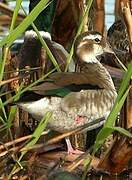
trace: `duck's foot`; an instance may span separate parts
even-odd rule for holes
[[[71,149],[73,150],[69,149],[71,150],[68,149],[68,154],[73,154],[80,155],[84,153],[84,152],[77,149]]]
[[[69,137],[66,137],[65,139],[67,144],[68,152],[68,154],[73,154],[80,155],[84,153],[84,152],[77,149],[73,149],[73,148],[70,141]]]

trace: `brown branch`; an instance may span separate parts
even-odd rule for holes
[[[129,4],[128,3],[124,3],[122,0],[121,5],[122,11],[124,19],[127,29],[129,39],[130,51],[132,55],[132,17]]]
[[[43,144],[43,147],[47,147],[45,146],[50,145],[58,142],[64,138],[73,134],[78,134],[78,133],[86,131],[91,130],[92,126],[96,123],[98,122],[98,123],[105,120],[103,119],[105,118],[101,118],[94,121],[95,122],[90,122],[87,124],[77,128],[78,129],[73,130],[63,134],[59,135],[55,137],[54,137]],[[32,135],[30,135],[20,138],[17,139],[10,142],[6,143],[5,144],[0,146],[0,150],[1,150],[8,147],[12,145],[14,145],[23,141],[28,140],[26,139],[31,139],[32,137]],[[42,134],[44,135],[48,133],[50,131],[44,131]]]
[[[122,11],[125,23],[127,28],[129,42],[130,50],[131,55],[132,53],[132,17],[129,4],[130,3],[122,1],[121,3]],[[127,122],[127,128],[131,128],[132,126],[132,89],[130,89],[130,91],[126,101],[125,109],[125,113]],[[131,82],[130,83],[131,85]]]
[[[13,81],[19,80],[21,78],[17,77],[13,77],[15,78],[11,78],[7,80],[4,80],[0,82],[0,86],[10,83]]]
[[[94,30],[100,32],[102,35],[104,31],[104,15],[105,13],[104,10],[105,12],[104,7],[104,0],[96,0],[95,3],[95,12],[94,10],[95,15]]]
[[[0,24],[1,26],[8,25],[11,23],[11,17],[10,17],[7,15],[1,15],[0,18]]]
[[[10,142],[8,142],[2,145],[0,145],[0,150],[2,150],[9,147],[9,146],[14,145],[27,140],[31,139],[33,136],[32,135],[29,135],[22,137],[14,140]],[[49,130],[45,131],[41,134],[44,135],[45,135],[49,133]]]
[[[8,154],[10,155],[11,154],[15,153],[19,151],[20,152],[26,151],[27,152],[28,151],[37,150],[37,153],[40,153],[42,151],[43,153],[46,152],[57,149],[57,148],[61,148],[63,146],[60,144],[55,144],[44,146],[44,144],[42,143],[40,144],[36,144],[30,147],[26,147],[16,146],[12,148],[6,150],[0,153],[0,157],[2,157]],[[40,150],[41,148],[42,150]]]
[[[116,0],[115,3],[115,20],[119,20],[117,19],[119,18],[121,14],[120,9],[120,0]]]

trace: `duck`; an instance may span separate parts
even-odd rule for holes
[[[128,38],[127,31],[125,23],[123,19],[123,16],[122,18],[118,18],[110,27],[108,30],[108,36],[107,34],[109,42],[114,49],[119,49],[119,50],[127,53],[128,51],[129,53],[129,42]]]
[[[112,24],[108,30],[107,39],[112,47],[112,48],[117,56],[121,61],[123,64],[127,66],[131,61],[131,54],[129,46],[129,40],[127,32],[127,29],[125,23],[123,19],[123,17],[118,17],[114,23]],[[117,66],[117,65],[113,63],[113,66]]]
[[[108,116],[111,111],[117,96],[117,93],[114,84],[110,75],[106,68],[102,65],[98,59],[98,57],[105,52],[108,53],[112,53],[112,51],[101,34],[97,32],[93,31],[90,31],[80,34],[75,41],[74,49],[76,61],[79,65],[80,69],[79,72],[56,72],[50,75],[39,84],[34,86],[29,90],[25,91],[15,103],[18,107],[22,109],[32,115],[32,117],[39,121],[45,116],[47,112],[52,112],[52,116],[48,122],[47,127],[51,129],[60,133],[64,133],[94,121],[99,118],[103,118],[106,119],[102,122],[99,122],[94,125],[93,128],[94,129],[101,126],[106,120]],[[65,138],[69,154],[78,154],[79,150],[73,148],[70,142],[69,137]]]
[[[44,73],[48,72],[54,68],[53,64],[52,63],[49,59],[46,59],[43,51],[44,51],[39,39],[35,31],[33,30],[27,30],[25,33],[24,37],[24,41],[21,47],[17,56],[17,61],[19,65],[19,69],[25,69],[25,67],[29,67],[31,68],[38,67],[40,63],[40,61],[44,61]],[[62,45],[52,40],[51,34],[49,32],[43,31],[39,31],[40,36],[43,38],[51,52],[55,59],[58,64],[59,64],[61,71],[64,71],[65,69],[66,59],[68,58],[69,54]],[[75,70],[75,65],[73,59],[71,59],[71,60],[68,71],[70,72],[74,72]]]

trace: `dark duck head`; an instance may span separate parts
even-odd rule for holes
[[[42,45],[35,31],[31,30],[25,32],[24,41],[18,55],[19,69],[23,69],[26,67],[31,67],[29,68],[38,67],[41,61],[45,62],[43,63],[45,67],[44,70],[44,72],[48,72],[52,69],[54,68],[54,67],[51,60],[47,59],[43,52],[42,47]],[[64,48],[63,46],[53,41],[52,41],[50,33],[42,31],[39,31],[40,34],[42,38],[43,38],[52,54],[59,65],[62,71],[64,71],[66,62],[66,60],[69,54],[68,53]],[[74,66],[73,59],[70,64],[69,71],[74,71],[75,67]]]
[[[109,73],[102,64],[98,61],[97,56],[101,54],[105,51],[110,51],[102,36],[98,33],[94,32],[86,32],[78,37],[75,43],[75,51],[76,57],[80,67],[80,72],[55,73],[51,75],[39,85],[33,87],[32,90],[25,92],[16,103],[19,107],[28,112],[36,119],[39,121],[43,118],[46,112],[50,111],[53,113],[51,119],[49,120],[48,127],[54,130],[62,133],[71,130],[73,130],[81,126],[89,123],[94,121],[99,118],[103,118],[106,120],[112,108],[115,101],[117,94],[113,82]],[[68,153],[73,152],[69,139],[66,139],[68,147]],[[93,129],[98,127],[102,125],[105,121],[96,123],[92,127]]]
[[[23,43],[18,55],[19,67],[21,69],[26,68],[24,67],[28,66],[32,68],[38,66],[38,59],[40,58],[41,50],[42,46],[37,36],[36,32],[35,32],[32,30],[28,31],[26,31],[25,34],[24,39],[24,43]],[[48,32],[40,31],[41,36],[46,40],[46,39],[51,40],[51,37],[49,33]]]

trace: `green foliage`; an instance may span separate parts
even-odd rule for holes
[[[49,0],[41,0],[37,5],[23,21],[21,24],[14,29],[15,25],[16,18],[21,5],[22,0],[18,0],[17,2],[16,0],[16,5],[13,16],[10,29],[9,31],[9,35],[3,39],[0,43],[0,47],[6,45],[3,57],[1,57],[0,70],[0,81],[3,79],[3,75],[5,64],[7,58],[8,52],[8,48],[14,41],[16,39],[26,30],[31,23],[37,34],[42,44],[46,49],[48,54],[52,61],[55,67],[52,71],[45,75],[43,77],[31,84],[27,87],[23,89],[20,88],[20,91],[10,99],[3,103],[1,99],[0,100],[0,120],[3,124],[3,126],[1,130],[7,129],[8,130],[11,128],[12,124],[16,111],[16,107],[11,107],[11,109],[8,116],[6,113],[5,108],[4,106],[14,99],[16,99],[24,92],[41,81],[48,76],[48,75],[56,70],[60,71],[60,68],[46,44],[43,39],[40,35],[38,30],[34,24],[33,23],[33,22],[36,18],[46,7],[49,2]],[[116,118],[122,107],[131,87],[128,86],[129,82],[132,77],[132,62],[128,67],[128,69],[121,84],[115,104],[104,126],[99,133],[95,142],[93,150],[93,154],[102,146],[106,139],[113,131],[117,131],[131,138],[132,138],[132,134],[128,132],[128,131],[120,127],[115,127]],[[48,122],[48,121],[51,117],[52,113],[50,112],[49,111],[39,124],[35,131],[32,135],[33,137],[31,141],[27,143],[25,147],[29,148],[33,146],[38,140],[46,126]],[[75,38],[82,32],[84,21],[89,12],[89,10],[93,1],[94,0],[89,0],[83,17],[82,19]],[[74,49],[74,44],[75,40],[74,40],[70,53],[70,54],[67,60],[67,65],[65,71],[67,71]],[[58,96],[62,96],[62,98],[65,94],[64,89],[60,89],[62,90],[57,90]],[[18,165],[25,154],[27,152],[22,152],[20,157],[18,161]],[[12,170],[11,175],[16,169],[16,165]],[[89,159],[87,163],[86,161],[86,166],[90,163]],[[65,93],[69,93],[68,89]],[[53,93],[52,91],[48,93]]]

